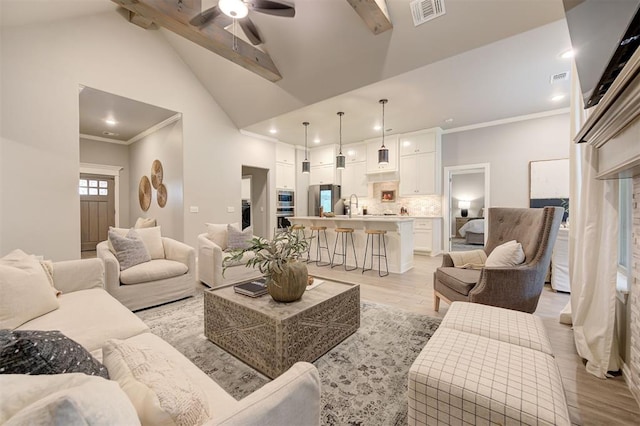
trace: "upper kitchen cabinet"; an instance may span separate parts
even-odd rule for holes
[[[329,145],[316,148],[310,149],[309,158],[312,168],[314,166],[322,166],[335,163],[336,150],[335,145]]]
[[[276,162],[276,188],[281,189],[286,189],[295,190],[295,164],[291,164],[280,162]]]
[[[393,172],[398,170],[398,135],[385,136],[385,146],[389,151],[389,164],[378,164],[378,151],[381,147],[382,143],[382,138],[371,139],[366,141],[367,157],[367,173],[371,174],[374,173],[378,173]]]
[[[343,155],[345,155],[346,161],[347,164],[351,163],[355,163],[364,162],[367,160],[367,145],[364,143],[357,144],[343,145]]]
[[[291,164],[295,164],[295,147],[291,145],[282,143],[276,143],[276,162],[280,163]]]
[[[401,154],[399,175],[400,179],[399,192],[401,196],[441,195],[442,191],[441,178],[442,174],[441,159],[441,138],[442,130],[438,128],[400,135],[399,140]]]
[[[416,154],[432,152],[436,152],[437,141],[439,138],[439,133],[435,130],[416,132],[401,135],[399,140],[400,150],[400,156],[412,155]]]
[[[369,197],[369,191],[368,178],[366,174],[366,163],[363,161],[349,163],[347,159],[347,163],[345,168],[342,172],[342,177],[341,181],[343,198],[347,198],[351,194],[355,194],[360,197]]]

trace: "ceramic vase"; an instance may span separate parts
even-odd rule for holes
[[[286,264],[282,273],[278,274],[273,274],[267,284],[267,289],[272,298],[278,302],[292,302],[300,299],[304,293],[306,289],[308,281],[308,271],[305,263],[298,261],[291,261]]]

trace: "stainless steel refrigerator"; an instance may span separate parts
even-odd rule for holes
[[[341,197],[341,187],[338,185],[330,185],[310,185],[308,192],[308,214],[311,216],[318,216],[319,212],[319,207],[322,206],[324,213],[333,212],[334,207]]]

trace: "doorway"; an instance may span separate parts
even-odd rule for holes
[[[81,251],[86,252],[95,251],[98,243],[107,239],[107,234],[110,226],[115,226],[115,181],[113,176],[100,175],[81,173],[80,175],[78,188],[80,199],[81,237]]]
[[[243,182],[248,182],[244,179],[250,179],[250,197],[249,201],[251,222],[253,227],[253,234],[257,236],[270,239],[269,222],[269,169],[247,166],[243,165],[241,171]]]
[[[443,246],[450,251],[464,251],[484,248],[487,236],[486,208],[490,206],[490,167],[488,163],[445,167],[445,176],[446,180],[445,193]]]

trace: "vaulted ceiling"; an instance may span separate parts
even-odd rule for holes
[[[549,84],[550,75],[570,70],[570,63],[558,56],[570,47],[561,0],[444,0],[446,14],[416,27],[413,23],[408,0],[385,0],[393,28],[375,36],[347,0],[290,0],[296,9],[295,19],[257,14],[250,15],[265,43],[260,47],[271,57],[283,78],[274,83],[166,29],[153,26],[145,31],[160,31],[236,125],[239,129],[291,143],[302,143],[302,121],[311,121],[310,136],[334,144],[337,138],[337,110],[345,111],[343,141],[350,142],[377,136],[372,124],[380,117],[378,98],[388,98],[386,127],[396,133],[431,127],[457,127],[526,114],[538,113],[568,106],[568,96],[557,104],[550,101],[551,95],[568,92],[568,80],[556,85]],[[122,13],[111,0],[2,0],[2,25],[19,25],[98,13]],[[203,0],[201,9],[215,5],[216,1]]]

